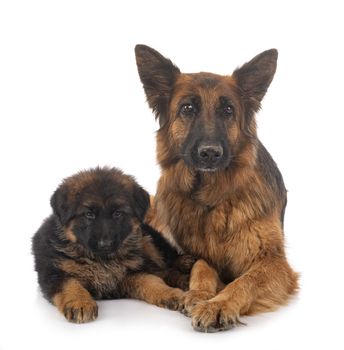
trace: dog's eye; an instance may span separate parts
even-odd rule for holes
[[[123,216],[123,212],[119,210],[115,210],[112,215],[113,219],[117,220],[118,219],[122,217]]]
[[[197,111],[196,108],[193,104],[189,103],[185,104],[183,104],[180,109],[180,113],[185,116],[191,116],[195,115]]]
[[[85,213],[85,217],[90,220],[94,220],[96,217],[95,213],[92,212],[92,211],[88,211]]]
[[[223,115],[227,117],[231,117],[233,115],[234,111],[233,112],[233,107],[229,105],[228,105],[224,107],[223,110]]]

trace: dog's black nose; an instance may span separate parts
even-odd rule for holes
[[[210,166],[215,164],[219,161],[220,161],[223,155],[223,149],[221,145],[212,145],[206,144],[208,145],[200,145],[198,148],[198,154],[199,158],[202,162],[203,163]]]

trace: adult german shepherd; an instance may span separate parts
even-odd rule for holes
[[[287,200],[286,191],[281,174],[271,156],[257,137],[255,115],[275,73],[278,53],[275,48],[261,53],[227,77],[210,73],[183,74],[172,62],[150,47],[138,44],[135,50],[139,74],[150,106],[159,120],[160,126],[157,135],[157,156],[162,172],[152,210],[147,219],[153,227],[164,234],[176,247],[199,258],[191,272],[190,291],[185,304],[185,312],[191,314],[193,326],[197,330],[208,332],[228,329],[239,323],[239,316],[272,310],[287,302],[289,296],[296,292],[298,276],[287,263],[284,247],[283,220]]]

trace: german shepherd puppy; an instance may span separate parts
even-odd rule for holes
[[[156,231],[141,222],[149,206],[149,195],[129,176],[114,168],[97,168],[81,172],[64,180],[52,196],[51,201],[53,213],[42,225],[33,238],[33,251],[39,284],[45,297],[54,304],[67,320],[78,323],[88,322],[97,318],[98,310],[95,299],[103,299],[127,297],[140,299],[152,304],[176,310],[181,307],[184,293],[181,289],[169,287],[162,278],[174,285],[182,287],[188,282],[188,273],[192,265],[192,258],[178,256],[177,252]]]
[[[298,275],[292,270],[287,261],[284,248],[283,219],[287,200],[286,191],[281,174],[271,156],[257,137],[255,115],[275,73],[278,53],[275,48],[261,53],[228,76],[209,73],[183,74],[172,62],[150,47],[138,44],[135,50],[139,74],[150,106],[159,120],[160,126],[157,135],[157,157],[162,170],[152,210],[147,217],[147,221],[166,236],[178,248],[199,258],[191,272],[190,291],[185,300],[185,311],[191,314],[194,329],[207,332],[229,329],[239,322],[239,316],[275,309],[278,305],[285,304],[298,287]]]

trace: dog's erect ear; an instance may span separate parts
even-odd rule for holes
[[[234,71],[232,76],[234,77],[243,95],[246,107],[250,110],[255,112],[259,110],[261,102],[274,76],[276,70],[278,53],[277,49],[273,49],[262,52],[250,61]]]
[[[133,206],[136,216],[140,219],[138,220],[143,221],[145,215],[150,205],[150,198],[148,192],[143,189],[143,188],[136,184],[134,185],[133,194]]]
[[[72,218],[74,211],[74,207],[73,203],[70,203],[70,201],[68,197],[68,191],[65,186],[62,183],[54,193],[51,198],[50,203],[53,210],[54,215],[58,218],[60,222],[63,226],[67,224],[68,221]]]
[[[144,88],[148,103],[159,120],[160,127],[164,126],[168,118],[167,113],[168,105],[173,86],[177,76],[180,74],[180,70],[168,59],[164,57],[157,51],[145,45],[136,45],[135,49],[136,59],[139,75]]]

